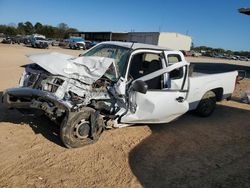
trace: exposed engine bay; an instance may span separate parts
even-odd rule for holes
[[[20,81],[20,87],[36,89],[52,94],[60,101],[72,111],[76,110],[84,106],[93,106],[98,108],[101,110],[109,111],[110,115],[114,113],[115,109],[111,108],[115,104],[110,104],[115,102],[109,95],[108,89],[112,84],[110,80],[104,77],[89,85],[74,79],[68,78],[61,76],[57,76],[53,75],[42,68],[36,64],[31,64],[26,66],[22,77]],[[55,119],[61,116],[63,114],[59,113],[57,108],[50,103],[45,104],[46,102],[37,98],[36,101],[33,97],[32,102],[32,107],[41,108],[45,109],[43,105],[46,105],[46,109],[45,112],[50,118]],[[103,109],[100,107],[102,102]]]

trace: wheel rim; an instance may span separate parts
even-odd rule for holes
[[[203,112],[203,113],[207,114],[211,113],[212,110],[212,106],[211,102],[207,102],[209,101],[205,102],[202,104],[202,108],[201,108]]]
[[[85,139],[89,137],[90,129],[90,122],[85,120],[81,120],[74,128],[74,136],[77,138],[81,139]]]

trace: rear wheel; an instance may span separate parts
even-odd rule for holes
[[[78,112],[74,112],[64,119],[61,125],[60,131],[60,135],[62,140],[66,147],[71,148],[76,148],[91,144],[97,141],[103,131],[103,123],[102,119],[98,113],[92,109],[90,108],[85,108]]]
[[[210,91],[206,93],[203,97],[199,103],[199,104],[195,111],[197,115],[201,116],[202,117],[207,117],[211,115],[215,109],[216,105],[216,96],[214,92],[212,91]]]

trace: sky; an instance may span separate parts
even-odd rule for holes
[[[66,23],[71,27],[77,28],[80,31],[144,31],[178,32],[183,34],[187,34],[191,36],[195,46],[205,45],[212,47],[234,50],[241,50],[250,51],[250,16],[238,13],[238,9],[247,7],[250,8],[250,0],[211,0],[207,1],[203,0],[115,0],[51,0],[0,0],[0,24],[6,24],[30,21],[34,24],[38,22],[55,26],[62,22]]]

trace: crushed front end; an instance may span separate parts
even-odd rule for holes
[[[25,70],[20,80],[20,88],[15,88],[7,89],[3,94],[3,101],[5,105],[9,108],[14,108],[31,113],[36,112],[32,109],[42,110],[47,116],[53,120],[56,120],[61,118],[67,113],[78,109],[84,106],[87,106],[91,104],[92,100],[105,100],[110,99],[107,89],[110,83],[105,79],[101,79],[90,85],[81,82],[77,80],[57,75],[53,75],[48,72],[36,64],[30,64],[25,67]]]
[[[68,55],[56,53],[47,53],[45,54],[37,54],[28,56],[33,63],[24,66],[25,69],[19,83],[19,87],[5,90],[2,97],[2,101],[7,108],[16,109],[24,113],[35,114],[44,114],[52,120],[60,125],[60,135],[63,142],[68,148],[79,147],[95,142],[107,125],[107,122],[117,118],[117,112],[123,111],[126,104],[123,98],[119,98],[114,88],[115,83],[114,78],[118,78],[114,63],[114,59],[102,57],[79,57],[75,58]]]

